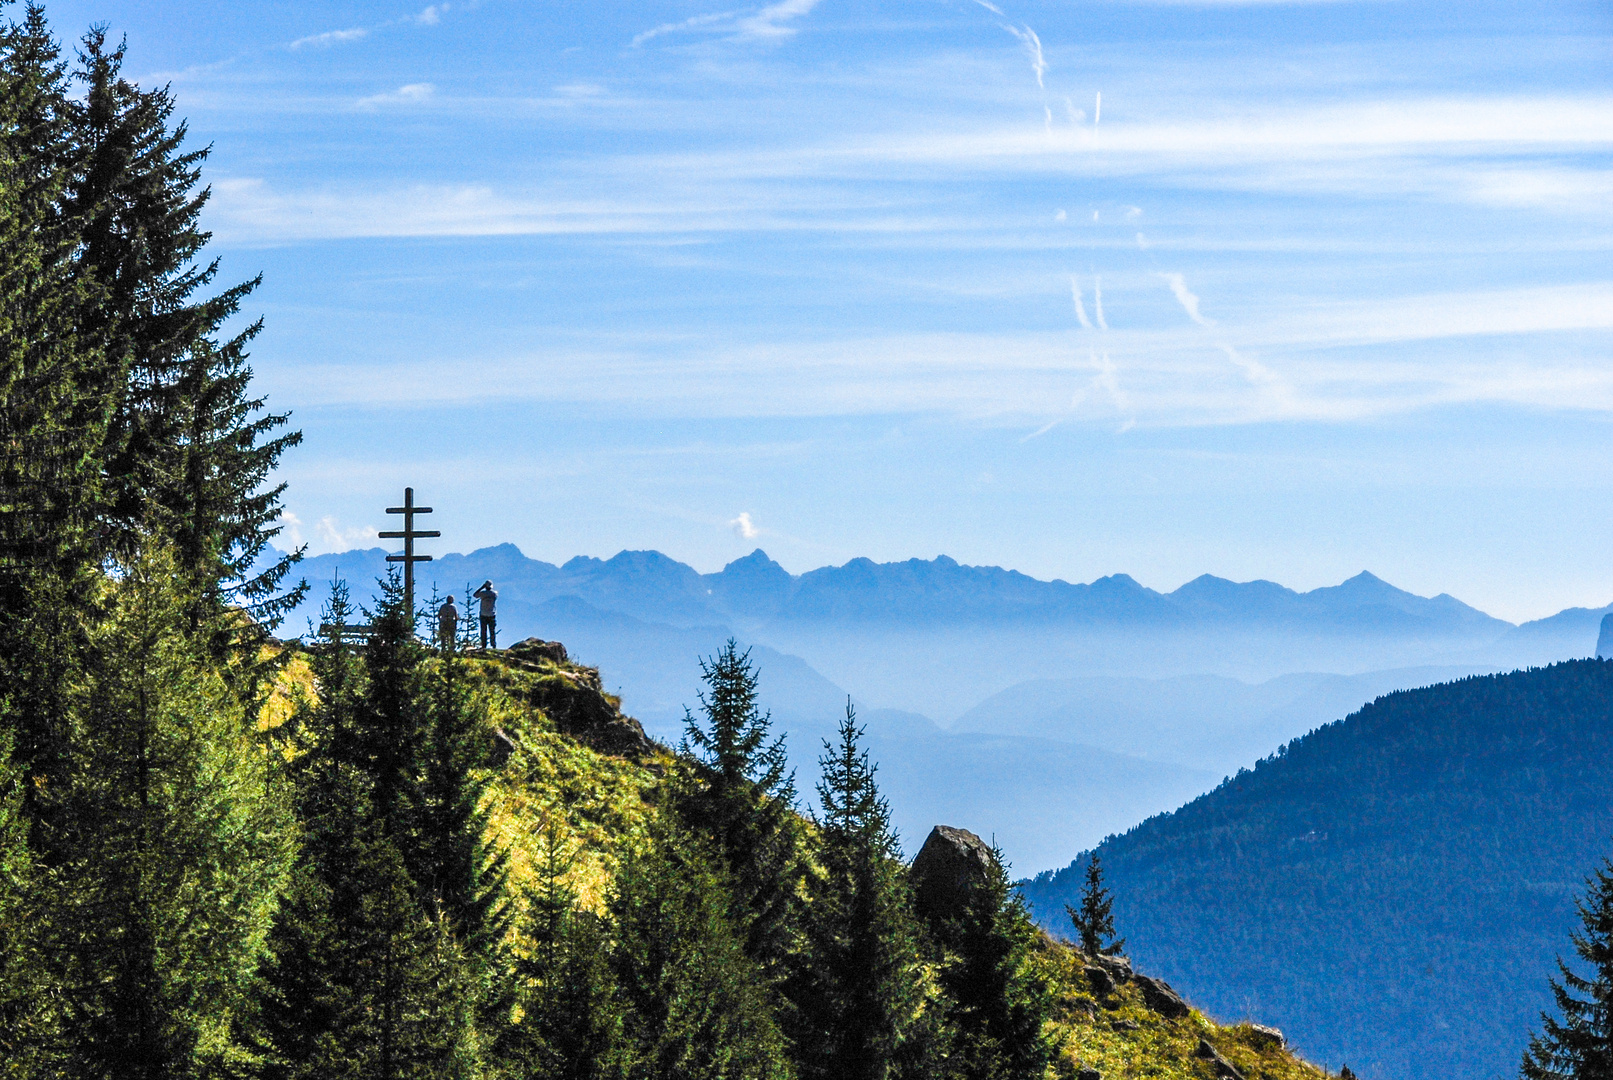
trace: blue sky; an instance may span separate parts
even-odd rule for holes
[[[96,21],[128,36],[133,77],[170,81],[196,142],[212,142],[210,226],[229,275],[266,275],[251,308],[268,326],[253,354],[261,385],[307,434],[284,468],[293,531],[318,552],[365,544],[406,482],[435,507],[444,552],[509,541],[546,560],[652,546],[709,571],[759,545],[795,572],[851,558],[951,557],[1079,581],[1119,571],[1166,590],[1204,572],[1312,588],[1366,569],[1422,594],[1449,592],[1508,619],[1613,600],[1613,12],[1605,3],[987,3],[977,0],[524,4],[52,3],[47,12],[66,39]]]

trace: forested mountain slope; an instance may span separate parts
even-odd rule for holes
[[[1573,900],[1590,868],[1609,850],[1613,823],[1613,662],[1582,660],[1391,694],[1296,741],[1188,805],[1105,841],[1098,850],[1116,897],[1115,916],[1139,963],[1168,977],[1221,1018],[1258,1015],[1282,1026],[1313,1060],[1349,1064],[1364,1077],[1478,1078],[1514,1075],[1528,1031],[1548,1004],[1545,979],[1574,926]],[[1078,893],[1084,860],[1026,883],[1025,892],[1044,925],[1055,928]]]

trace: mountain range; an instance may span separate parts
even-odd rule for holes
[[[1206,575],[1165,594],[1118,574],[1085,584],[1040,580],[1002,568],[964,566],[947,557],[882,564],[862,559],[793,576],[759,550],[709,575],[654,551],[624,551],[609,559],[578,557],[559,565],[528,558],[510,543],[420,564],[417,594],[462,593],[490,578],[498,589],[501,644],[532,636],[562,640],[575,658],[599,667],[605,683],[654,736],[675,744],[699,689],[699,662],[732,635],[750,647],[760,670],[762,699],[788,740],[803,792],[811,792],[820,746],[851,698],[862,715],[903,835],[916,842],[938,820],[989,828],[1022,873],[1059,865],[1106,836],[1180,805],[1283,742],[1348,713],[1379,694],[1467,675],[1591,654],[1602,609],[1575,609],[1519,628],[1444,595],[1419,598],[1364,572],[1336,586],[1301,593],[1264,581],[1236,583]],[[340,575],[362,602],[388,566],[381,548],[307,558],[298,570],[315,588],[281,633],[315,624],[327,582]],[[1075,783],[1079,761],[1106,762]]]

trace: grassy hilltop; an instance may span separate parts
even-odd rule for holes
[[[631,729],[617,699],[600,691],[597,671],[569,662],[517,651],[477,653],[467,662],[484,719],[480,737],[498,750],[499,763],[488,765],[485,803],[490,845],[509,851],[508,889],[517,903],[535,886],[553,835],[566,853],[566,879],[579,904],[600,914],[624,856],[648,844],[654,819],[665,812],[664,787],[690,764],[667,748],[648,742],[623,754],[600,748],[612,723]],[[1170,1019],[1149,1005],[1140,986],[1131,980],[1100,996],[1085,971],[1093,961],[1067,943],[1042,934],[1027,962],[1050,989],[1053,1002],[1048,1029],[1056,1048],[1048,1077],[1193,1078],[1219,1076],[1217,1059],[1198,1054],[1203,1040],[1244,1077],[1277,1080],[1322,1077],[1323,1071],[1300,1060],[1249,1023],[1220,1025],[1197,1010]],[[304,656],[287,665],[263,712],[266,726],[282,724],[297,702],[315,693]],[[517,952],[530,949],[517,918],[511,931]],[[588,727],[565,721],[565,717],[591,716]]]

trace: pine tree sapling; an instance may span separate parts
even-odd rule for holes
[[[1099,856],[1094,852],[1089,858],[1080,908],[1066,905],[1066,912],[1076,932],[1081,949],[1090,956],[1109,956],[1122,954],[1125,942],[1124,938],[1116,938],[1112,909],[1112,898],[1104,886]]]

